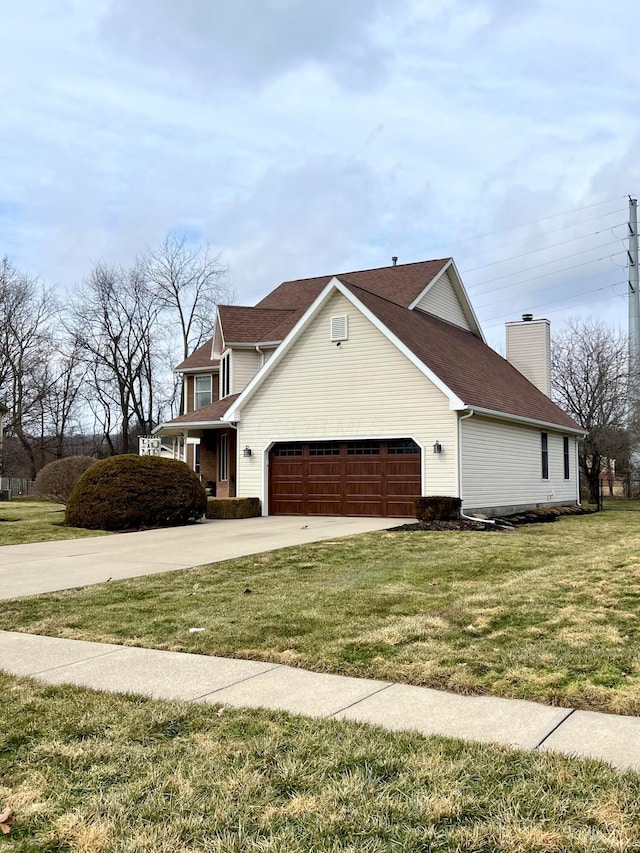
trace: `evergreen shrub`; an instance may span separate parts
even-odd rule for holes
[[[415,515],[418,520],[427,522],[432,521],[444,521],[455,520],[460,517],[461,504],[462,502],[460,498],[447,496],[427,496],[416,499],[415,504]]]
[[[95,458],[88,456],[70,456],[49,463],[37,474],[34,486],[33,496],[45,500],[55,501],[59,503],[66,504],[72,492],[83,473],[97,462]]]
[[[65,519],[67,525],[89,529],[116,530],[137,530],[147,528],[178,526],[197,522],[204,516],[207,501],[205,491],[194,471],[181,461],[159,457],[128,454],[109,458],[98,462],[84,473],[68,500]]]
[[[206,517],[210,519],[232,519],[256,517],[261,515],[261,503],[259,498],[208,498],[206,512]]]

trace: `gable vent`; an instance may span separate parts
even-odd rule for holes
[[[334,342],[344,341],[348,340],[348,317],[344,315],[342,316],[337,316],[331,317],[330,326],[331,341]]]

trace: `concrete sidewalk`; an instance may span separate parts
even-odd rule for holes
[[[16,545],[0,546],[0,600],[55,591],[113,580],[188,568],[276,549],[392,527],[402,523],[402,519],[334,517],[272,516],[235,520],[210,520],[194,525],[104,536]]]
[[[604,760],[620,770],[640,770],[640,719],[547,706],[525,701],[488,697],[469,697],[413,686],[306,671],[277,664],[214,657],[53,638],[10,632],[0,632],[0,669],[13,674],[31,676],[51,684],[69,683],[106,691],[138,693],[159,699],[176,699],[234,706],[263,707],[318,717],[346,719],[378,725],[390,730],[407,730],[500,744],[528,750],[548,750]]]

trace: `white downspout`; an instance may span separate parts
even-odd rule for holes
[[[264,352],[259,345],[255,345],[255,350],[260,354],[261,358],[261,362],[260,366],[261,368],[264,366],[265,362],[265,356]]]
[[[466,414],[458,418],[458,490],[460,499],[462,500],[462,421],[474,415],[474,410],[470,409]],[[482,519],[466,515],[463,511],[461,505],[460,512],[460,518],[477,523],[488,524],[495,526],[496,522],[489,519]]]

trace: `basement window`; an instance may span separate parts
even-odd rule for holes
[[[330,338],[332,342],[339,342],[348,340],[348,318],[345,314],[340,316],[332,316],[330,322]]]
[[[548,434],[545,432],[541,432],[541,454],[542,476],[542,480],[549,480],[548,448]]]

